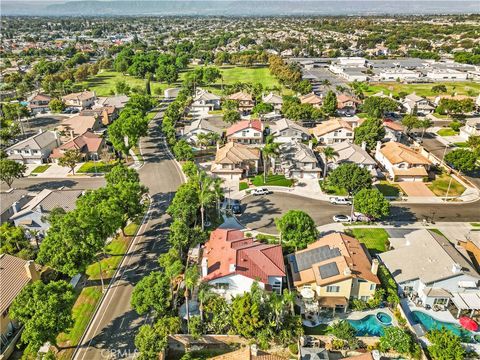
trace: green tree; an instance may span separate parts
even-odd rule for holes
[[[337,98],[334,92],[330,90],[331,91],[328,91],[326,95],[322,105],[322,109],[324,113],[330,116],[334,115],[337,109]]]
[[[216,196],[214,186],[216,181],[212,177],[208,176],[204,170],[198,173],[198,178],[196,179],[198,186],[198,198],[200,207],[201,223],[201,230],[203,231],[205,227],[205,216],[206,210],[210,207],[215,204]]]
[[[252,110],[252,114],[256,114],[261,118],[266,114],[271,112],[274,110],[273,105],[272,105],[268,103],[260,102],[256,104]]]
[[[65,151],[63,155],[58,160],[58,164],[63,167],[69,167],[73,175],[75,175],[75,167],[77,163],[81,161],[83,157],[79,150],[77,149],[70,149]]]
[[[367,113],[370,117],[379,118],[383,116],[387,112],[391,111],[395,111],[398,107],[398,103],[394,100],[390,98],[385,97],[371,96],[366,99],[362,107],[363,111]]]
[[[441,329],[433,329],[428,332],[426,336],[431,344],[428,348],[428,352],[433,360],[461,360],[465,358],[465,351],[461,343],[460,337],[454,334],[450,331],[442,327]]]
[[[419,128],[421,126],[421,122],[417,116],[413,115],[405,115],[402,120],[402,125],[405,127],[407,134],[411,132],[411,130],[415,128]]]
[[[318,147],[317,150],[321,153],[323,154],[324,161],[324,168],[323,175],[324,179],[326,179],[327,173],[328,163],[332,160],[339,156],[338,152],[335,151],[335,149],[329,146],[325,146],[327,147]]]
[[[381,351],[386,351],[393,350],[401,354],[408,355],[412,353],[415,347],[415,343],[414,343],[411,335],[408,331],[398,327],[391,326],[384,329],[384,334],[380,338],[380,342],[379,347]]]
[[[425,133],[427,129],[433,126],[433,122],[429,119],[427,118],[423,118],[425,119],[420,120],[419,124],[418,124],[420,129],[421,127],[422,131],[422,140],[423,140]]]
[[[233,328],[236,333],[247,338],[251,338],[255,336],[256,332],[264,326],[264,322],[261,318],[260,311],[260,304],[255,301],[251,293],[246,292],[242,295],[235,297],[232,302],[231,309],[231,318]]]
[[[480,135],[470,135],[467,141],[467,145],[477,154],[478,157],[480,154]]]
[[[197,219],[197,215],[199,208],[198,190],[196,186],[193,182],[188,182],[183,184],[178,188],[172,201],[170,205],[167,210],[167,213],[175,219],[183,220],[189,227],[193,227]]]
[[[151,272],[150,274],[144,277],[136,284],[132,293],[131,302],[132,307],[137,313],[141,315],[153,310],[156,316],[164,316],[170,307],[172,299],[171,297],[169,280],[165,274],[160,272]]]
[[[57,335],[61,332],[66,330],[72,326],[73,322],[71,310],[75,300],[75,294],[72,286],[63,281],[53,281],[46,284],[40,281],[36,281],[26,286],[15,299],[10,308],[9,314],[11,318],[17,320],[25,326],[21,336],[21,341],[27,345],[27,353],[31,353],[35,354],[38,350],[45,342],[49,341],[52,345],[56,346]]]
[[[348,321],[344,320],[339,320],[330,326],[329,331],[330,333],[339,339],[347,341],[350,341],[356,337],[356,331],[355,329]]]
[[[108,131],[109,138],[115,149],[122,152],[128,158],[128,156],[130,149],[138,145],[139,139],[147,134],[148,126],[148,119],[143,114],[141,110],[131,109],[124,109],[117,120],[110,125]]]
[[[3,181],[11,188],[12,184],[13,184],[14,180],[23,177],[27,167],[23,164],[7,158],[2,158],[0,161],[0,180]]]
[[[274,141],[274,137],[272,135],[268,135],[265,140],[265,144],[263,148],[262,147],[262,152],[264,167],[264,183],[266,183],[267,173],[269,169],[269,161],[270,157],[274,157],[278,155],[278,151],[280,146],[280,144]]]
[[[0,253],[4,253],[19,257],[26,260],[33,259],[35,255],[32,246],[27,238],[25,234],[25,230],[21,227],[17,227],[5,221],[0,227]]]
[[[371,175],[367,169],[361,167],[354,163],[345,163],[340,165],[332,171],[330,173],[327,179],[329,185],[338,187],[338,188],[347,190],[348,194],[354,194],[363,189],[367,189],[371,188],[372,182]]]
[[[318,235],[314,221],[307,213],[299,210],[290,210],[281,217],[275,220],[277,228],[281,236],[282,243],[288,243],[292,248],[304,249],[310,243],[314,242],[317,238]]]
[[[456,170],[463,172],[473,171],[478,168],[477,163],[478,158],[476,154],[472,151],[468,149],[455,149],[445,155],[445,162],[452,166]]]
[[[191,266],[186,269],[184,276],[185,294],[184,292],[185,300],[186,310],[187,324],[187,328],[190,332],[190,312],[189,299],[190,295],[197,284],[200,276],[198,272],[198,266]]]
[[[223,119],[226,123],[231,124],[232,124],[240,120],[241,118],[240,113],[239,115],[238,111],[232,110],[228,110],[224,112]]]
[[[354,129],[354,143],[361,146],[364,141],[367,149],[371,150],[375,148],[377,142],[382,140],[385,136],[385,130],[382,119],[368,118],[359,126]]]
[[[437,84],[439,85],[434,85],[431,90],[434,93],[445,93],[447,92],[447,88],[446,86],[442,84]]]
[[[161,317],[153,326],[149,325],[142,325],[139,330],[139,331],[135,337],[135,345],[141,354],[138,357],[139,360],[157,360],[159,357],[159,353],[166,349],[168,342],[168,336],[179,332],[181,327],[180,319],[177,317]]]
[[[125,94],[123,95],[128,95],[130,91],[130,87],[125,80],[120,80],[115,83],[115,93],[118,95]]]
[[[186,141],[182,139],[175,144],[173,148],[173,152],[175,156],[176,159],[180,161],[186,161],[193,160],[194,157],[192,148],[191,147]]]
[[[62,112],[65,108],[65,105],[61,100],[57,99],[52,99],[49,103],[49,109],[54,113],[58,113]]]
[[[355,194],[354,201],[354,206],[356,210],[369,216],[377,219],[384,217],[388,215],[390,211],[390,205],[389,201],[385,198],[381,192],[376,189],[363,189]]]

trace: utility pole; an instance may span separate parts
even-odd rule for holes
[[[450,189],[453,178],[450,174],[450,179],[449,183],[445,197],[445,201],[448,201],[448,196]]]

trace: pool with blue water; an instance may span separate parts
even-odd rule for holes
[[[480,335],[479,333],[475,333],[467,330],[457,324],[453,323],[440,321],[425,313],[420,311],[412,311],[413,320],[418,323],[423,325],[426,331],[433,329],[440,329],[443,327],[452,332],[456,335],[462,338],[463,342],[470,342],[474,341],[473,338],[474,335]]]
[[[356,320],[346,320],[355,328],[357,336],[372,336],[379,337],[384,334],[384,328],[391,325],[392,319],[387,313],[380,312],[375,315],[368,315],[362,319]]]

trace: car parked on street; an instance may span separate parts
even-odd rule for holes
[[[346,197],[334,197],[330,198],[330,204],[341,205],[351,205],[352,203],[350,199]]]
[[[251,191],[252,196],[253,195],[266,195],[270,193],[270,191],[266,188],[256,188]]]
[[[341,214],[337,215],[334,215],[333,217],[333,221],[336,222],[350,222],[352,220],[350,216],[346,215],[342,215]]]

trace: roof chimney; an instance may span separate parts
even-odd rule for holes
[[[25,264],[24,266],[26,271],[27,277],[33,281],[35,281],[39,279],[39,275],[38,272],[35,267],[33,260],[28,260]]]
[[[455,262],[452,266],[452,272],[455,274],[457,274],[461,272],[462,268],[460,264],[456,263]]]
[[[366,142],[364,141],[362,141],[361,146],[362,149],[365,150],[366,150]]]
[[[236,265],[234,264],[230,264],[229,269],[230,272],[235,272],[236,270]]]
[[[311,139],[308,144],[308,147],[311,149],[313,149],[313,142]]]
[[[205,256],[204,258],[203,256],[201,266],[202,273],[202,277],[206,277],[208,274],[208,260]]]
[[[382,143],[379,141],[377,141],[376,146],[376,153],[379,153],[381,148]]]
[[[250,352],[252,357],[253,356],[257,357],[258,355],[258,348],[256,344],[252,344],[250,347]]]
[[[378,273],[379,263],[378,259],[373,259],[372,262],[371,268],[371,272],[376,275]]]

